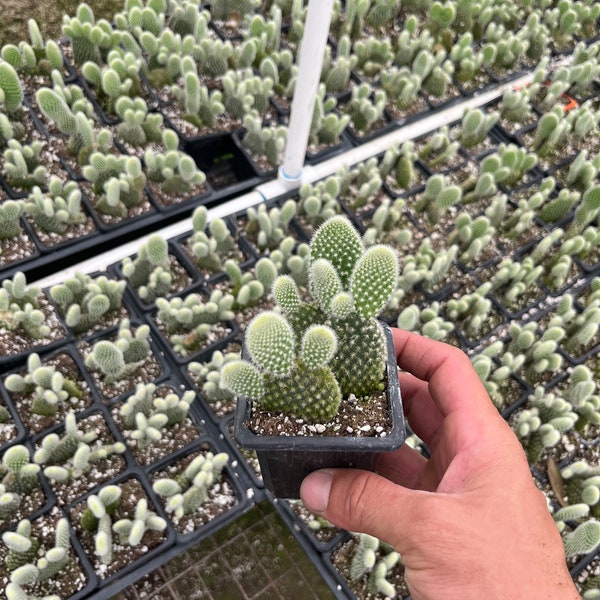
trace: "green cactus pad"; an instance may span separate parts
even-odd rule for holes
[[[330,363],[331,368],[335,374],[340,386],[342,393],[345,397],[352,394],[359,398],[371,395],[375,390],[382,389],[386,358],[386,347],[384,334],[378,322],[372,319],[365,319],[354,313],[349,317],[335,321],[332,325],[338,337],[338,346],[341,350]],[[357,357],[360,357],[360,364],[357,363]]]
[[[329,260],[338,273],[343,287],[347,289],[351,274],[355,264],[363,252],[363,244],[359,234],[347,218],[340,216],[335,216],[326,221],[314,234],[311,244],[311,260],[315,261],[321,258]]]
[[[281,315],[272,311],[266,311],[253,319],[248,326],[246,333],[247,347],[252,359],[259,368],[263,369],[276,377],[285,377],[292,371],[294,359],[294,333],[291,327]]]
[[[362,316],[366,318],[377,316],[384,307],[396,287],[398,275],[398,262],[395,252],[389,247],[381,245],[370,247],[357,263],[353,273],[350,288],[355,301],[356,310]]]
[[[293,278],[288,275],[282,275],[273,281],[272,292],[277,303],[284,311],[289,312],[297,310],[301,306],[299,292],[297,286]]]
[[[244,361],[234,361],[224,365],[221,372],[221,378],[224,386],[230,389],[236,394],[242,395],[254,400],[260,399],[264,393],[264,387],[262,377],[259,371],[251,364]]]
[[[304,365],[299,363],[293,377],[283,379],[265,375],[265,393],[260,402],[261,409],[287,414],[294,417],[301,417],[308,421],[317,422],[329,421],[334,418],[338,411],[341,400],[341,393],[337,382],[329,367],[320,367],[316,369],[309,369]]]
[[[314,369],[325,365],[330,362],[337,350],[337,339],[334,332],[328,327],[320,325],[312,325],[305,333],[302,339],[301,350],[301,358],[308,369]]]
[[[321,258],[312,262],[309,273],[309,277],[311,292],[323,311],[328,312],[333,298],[342,292],[342,283],[333,264],[328,260]]]

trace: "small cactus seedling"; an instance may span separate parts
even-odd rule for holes
[[[92,349],[85,359],[86,366],[91,369],[100,371],[105,383],[111,383],[125,378],[136,371],[140,366],[149,359],[151,352],[149,340],[150,329],[147,324],[140,325],[134,332],[130,327],[130,319],[123,319],[120,324],[117,341],[101,340],[95,343]]]
[[[125,428],[131,431],[130,438],[135,441],[138,447],[143,449],[162,438],[163,434],[167,429],[183,423],[187,416],[191,404],[195,397],[195,393],[189,390],[184,392],[181,396],[172,391],[160,394],[156,392],[156,385],[152,383],[145,384],[139,383],[135,391],[120,408],[120,414],[124,421]]]
[[[234,296],[216,289],[206,301],[197,293],[191,293],[184,297],[176,297],[169,300],[163,297],[156,298],[157,314],[157,319],[165,328],[170,342],[175,352],[182,356],[186,356],[201,348],[215,327],[222,326],[223,322],[233,319],[234,314],[231,309],[235,301]]]
[[[4,279],[0,288],[0,325],[11,331],[22,331],[34,339],[42,339],[49,335],[51,330],[46,321],[47,317],[40,307],[40,300],[43,295],[42,290],[36,285],[27,285],[26,277],[23,272],[16,272],[12,279]]]
[[[5,560],[6,565],[11,573],[10,582],[6,587],[6,597],[10,600],[35,597],[28,594],[27,588],[33,587],[54,577],[69,565],[70,535],[68,520],[61,517],[56,523],[54,533],[54,544],[49,543],[47,530],[42,541],[32,531],[31,522],[25,518],[18,523],[16,531],[7,531],[2,536],[2,541],[9,550]],[[50,599],[56,596],[45,596]]]
[[[46,168],[42,163],[41,153],[44,147],[44,143],[39,141],[35,141],[30,144],[24,145],[14,139],[8,141],[7,146],[4,152],[4,175],[8,183],[14,188],[28,190],[32,188],[36,185],[44,185],[47,177],[48,172]]]
[[[131,546],[136,546],[141,543],[145,533],[148,531],[162,531],[166,529],[167,523],[164,519],[148,508],[148,502],[144,497],[138,500],[135,509],[133,519],[126,518],[120,519],[113,524],[113,531],[118,534],[120,544],[127,544]]]
[[[274,167],[280,164],[285,148],[288,132],[286,127],[282,125],[274,125],[263,127],[262,120],[254,110],[244,116],[243,123],[246,131],[242,138],[242,144],[249,152],[258,157],[265,157],[269,164]]]
[[[357,581],[364,577],[367,577],[367,588],[370,593],[376,595],[380,593],[389,598],[396,598],[396,591],[394,587],[387,579],[393,568],[400,562],[400,555],[388,545],[381,542],[375,537],[363,533],[357,534],[355,550],[350,567],[350,580]],[[387,553],[381,551],[385,549]]]
[[[57,305],[68,326],[78,333],[86,331],[107,317],[116,314],[122,303],[122,297],[127,283],[123,280],[118,281],[109,279],[105,275],[101,275],[94,279],[90,276],[80,272],[76,272],[73,277],[67,279],[62,283],[54,285],[50,290],[50,294]]]
[[[409,331],[415,331],[429,338],[441,341],[445,339],[454,328],[453,322],[445,321],[439,314],[440,307],[439,302],[434,302],[429,306],[422,309],[414,304],[407,307],[399,314],[397,323],[399,328]]]
[[[216,454],[208,452],[196,457],[175,479],[163,478],[156,480],[153,486],[153,490],[166,499],[166,510],[177,518],[181,518],[185,515],[189,515],[197,511],[206,500],[210,489],[218,483],[222,472],[229,460],[228,454],[224,452]]]
[[[179,140],[176,134],[171,130],[164,130],[161,139],[165,148],[165,152],[148,149],[143,156],[149,181],[157,186],[164,195],[173,197],[178,201],[186,198],[194,193],[199,191],[206,180],[205,174],[199,170],[191,157],[178,149]]]
[[[3,486],[5,493],[14,494],[20,497],[29,493],[35,488],[40,487],[39,473],[40,469],[39,465],[30,462],[29,450],[23,445],[11,446],[4,454],[0,466],[0,485]]]
[[[24,98],[24,94],[18,74],[14,67],[5,60],[0,63],[0,104],[8,115],[9,117],[14,116],[21,107]]]
[[[268,209],[265,203],[247,209],[248,221],[246,228],[246,232],[249,238],[254,241],[259,251],[274,250],[281,241],[289,232],[290,223],[296,213],[297,208],[295,201],[290,199],[284,203],[281,207],[275,206]]]
[[[8,199],[3,201],[0,205],[0,241],[4,240],[8,240],[19,237],[23,231],[21,223],[21,216],[25,213],[26,209],[25,204],[21,201],[17,201]]]
[[[211,275],[223,271],[223,261],[234,256],[237,247],[237,243],[224,220],[218,217],[207,223],[208,211],[205,206],[201,205],[194,210],[192,217],[193,232],[187,242],[187,247],[192,255],[197,266]]]
[[[241,357],[240,353],[232,351],[228,352],[217,351],[213,352],[210,362],[201,363],[197,362],[190,362],[188,366],[188,371],[201,389],[202,397],[218,410],[222,407],[230,405],[235,402],[235,395],[222,384],[222,377],[221,373],[224,365],[240,359]]]
[[[63,55],[59,45],[55,40],[45,40],[35,19],[28,19],[27,26],[30,42],[22,40],[17,46],[9,43],[3,46],[1,52],[2,58],[9,63],[22,75],[49,75],[53,69],[60,71],[63,67]]]
[[[83,529],[94,534],[95,552],[104,564],[111,564],[113,556],[112,516],[118,508],[121,499],[122,489],[116,485],[107,485],[100,489],[97,494],[90,495],[87,500],[87,506],[81,517],[81,525]]]
[[[149,237],[140,247],[136,258],[126,257],[122,262],[123,274],[137,291],[140,298],[146,303],[152,303],[159,297],[168,295],[171,291],[173,276],[167,241],[157,233]]]
[[[81,206],[81,192],[78,185],[75,181],[70,181],[64,184],[57,176],[51,176],[48,186],[48,191],[44,193],[39,186],[35,186],[24,204],[25,211],[31,218],[37,227],[46,232],[51,233],[63,234],[71,227],[85,223],[87,218]]]
[[[326,89],[325,84],[321,83],[318,90],[312,117],[309,143],[317,146],[320,144],[338,144],[340,136],[350,121],[350,115],[339,116],[333,112],[337,104],[337,100],[332,96],[326,97]]]
[[[304,220],[310,227],[311,231],[329,218],[340,212],[340,206],[337,200],[341,190],[341,177],[338,175],[334,175],[328,178],[314,184],[306,183],[300,187],[299,192],[298,214],[302,216]]]
[[[77,382],[67,377],[53,366],[43,366],[38,353],[31,353],[28,358],[27,365],[27,373],[23,375],[15,373],[9,375],[5,381],[6,388],[13,393],[25,394],[31,397],[31,413],[42,416],[50,416],[56,414],[60,407],[82,399],[84,395],[83,390]]]
[[[146,181],[146,176],[143,171],[141,161],[136,156],[118,156],[94,152],[89,157],[89,163],[83,169],[83,176],[92,184],[93,194],[92,202],[95,208],[100,213],[116,218],[123,218],[127,216],[129,210],[141,205],[145,200],[144,188]]]
[[[76,421],[75,413],[69,412],[64,421],[64,434],[51,433],[45,436],[34,455],[35,464],[45,465],[44,474],[50,480],[60,482],[66,482],[80,477],[91,469],[94,463],[103,459],[109,459],[112,455],[121,454],[126,450],[123,442],[105,443],[98,439],[98,433],[94,427],[85,432],[80,430]]]

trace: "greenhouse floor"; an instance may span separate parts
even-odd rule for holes
[[[292,533],[269,501],[263,501],[227,526],[131,585],[116,596],[112,600],[292,600],[327,600],[336,598],[333,593]]]

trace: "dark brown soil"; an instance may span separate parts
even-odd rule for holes
[[[253,408],[251,421],[249,425],[250,429],[259,435],[296,436],[311,436],[316,435],[335,436],[370,437],[384,437],[391,428],[391,423],[388,411],[387,397],[385,393],[371,395],[368,401],[358,401],[354,395],[341,401],[339,412],[333,420],[323,423],[308,423],[303,420],[281,415],[267,411],[261,411]]]

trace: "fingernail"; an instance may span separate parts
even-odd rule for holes
[[[323,513],[326,511],[332,482],[332,474],[328,471],[323,470],[313,472],[305,478],[301,486],[301,497],[306,507],[310,510],[317,513]]]

